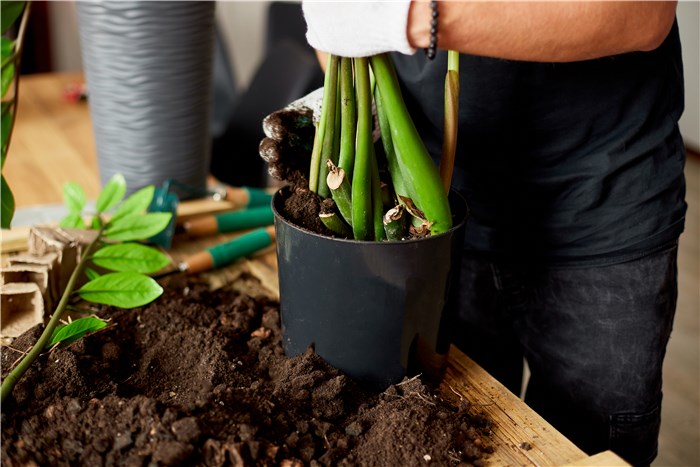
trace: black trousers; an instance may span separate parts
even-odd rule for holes
[[[677,243],[626,258],[615,264],[593,266],[571,263],[556,266],[499,263],[464,255],[460,283],[460,301],[453,343],[516,394],[520,394],[524,356],[531,372],[525,402],[583,450],[591,454],[610,449],[634,465],[648,465],[657,455],[662,393],[662,365],[671,331],[677,300]]]

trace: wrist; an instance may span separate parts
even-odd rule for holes
[[[430,0],[412,0],[409,9],[407,25],[407,37],[410,45],[414,48],[427,48],[430,42],[431,14]]]

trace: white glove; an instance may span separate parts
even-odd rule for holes
[[[410,55],[417,51],[408,43],[407,26],[410,0],[390,0],[356,1],[342,0],[330,1],[304,0],[302,5],[307,25],[307,41],[315,49],[344,57],[364,57],[392,51]]]

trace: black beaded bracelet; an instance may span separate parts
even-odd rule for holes
[[[437,49],[438,19],[439,14],[438,11],[438,0],[431,0],[430,4],[431,10],[431,19],[430,40],[429,45],[425,52],[429,60],[433,60],[435,58]]]

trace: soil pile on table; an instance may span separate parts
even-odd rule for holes
[[[479,465],[488,451],[490,424],[467,406],[455,407],[440,399],[417,378],[407,379],[381,393],[369,392],[309,350],[306,354],[287,359],[283,354],[278,304],[261,298],[256,299],[228,290],[209,292],[202,284],[169,284],[163,297],[149,306],[134,310],[102,309],[98,314],[111,320],[111,326],[38,359],[2,407],[2,460],[5,465],[274,465],[297,466],[365,465],[390,466],[431,465]],[[26,351],[37,338],[41,329],[33,328],[1,351],[3,377],[20,355],[14,349]]]

